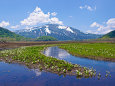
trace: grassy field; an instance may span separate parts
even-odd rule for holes
[[[59,74],[75,75],[82,77],[86,77],[95,76],[96,72],[92,69],[89,69],[85,67],[82,67],[76,64],[72,64],[67,62],[63,60],[61,60],[51,57],[47,57],[40,52],[43,50],[45,50],[43,49],[49,46],[47,45],[44,45],[40,46],[36,46],[24,47],[8,50],[0,51],[0,59],[3,61],[11,63],[14,62],[19,63],[21,62],[29,67],[33,67],[38,68],[41,70],[43,69],[44,70]]]
[[[61,46],[58,46],[61,48],[66,50],[73,55],[78,56],[90,58],[100,60],[114,60],[115,62],[115,43],[71,43],[69,44],[61,44]]]

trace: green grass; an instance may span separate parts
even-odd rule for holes
[[[0,40],[8,41],[6,40],[10,41],[9,40],[13,41],[13,40],[17,41],[26,40],[26,38],[17,34],[15,34],[15,33],[10,31],[7,29],[0,27]]]
[[[70,66],[70,70],[73,66],[73,65],[66,62],[62,60],[59,60],[55,58],[49,57],[44,56],[46,55],[41,54],[41,51],[46,47],[48,46],[34,46],[32,47],[23,47],[15,49],[9,50],[5,50],[0,52],[0,57],[3,57],[7,59],[8,57],[14,59],[12,60],[17,60],[27,63],[33,63],[31,64],[39,63],[39,62],[43,64],[44,65],[46,65],[50,67],[50,66],[54,66],[57,65],[57,66],[62,68],[66,67],[69,68]]]
[[[60,74],[68,74],[73,75],[82,76],[86,77],[95,76],[96,73],[95,72],[93,69],[89,69],[84,67],[82,67],[76,64],[72,64],[67,62],[63,60],[61,60],[51,57],[47,57],[40,52],[44,50],[44,48],[49,47],[45,45],[42,46],[38,46],[24,47],[13,49],[12,50],[8,50],[0,51],[0,58],[5,60],[7,62],[17,61],[25,63],[27,66],[31,66],[34,65],[40,69],[41,70],[43,69],[48,71]]]
[[[78,56],[87,57],[92,58],[96,58],[94,59],[99,58],[115,58],[115,44],[111,43],[72,43],[70,44],[63,44],[60,46],[59,47],[66,50],[73,55]]]
[[[53,37],[49,36],[43,36],[39,37],[35,40],[38,41],[57,41],[57,39]]]

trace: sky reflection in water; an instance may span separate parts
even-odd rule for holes
[[[63,75],[59,76],[56,74],[51,73],[49,72],[41,71],[38,69],[30,69],[25,66],[17,64],[10,64],[2,62],[0,62],[0,86],[93,86],[114,86],[115,84],[115,64],[114,62],[110,62],[98,61],[82,58],[76,57],[71,55],[64,50],[60,49],[57,47],[50,47],[44,51],[44,54],[48,56],[51,56],[68,61],[68,62],[80,64],[82,66],[86,66],[91,68],[93,66],[99,73],[100,71],[103,77],[99,80],[95,77],[86,79],[84,78],[80,79],[76,79],[76,76],[69,76],[63,77]],[[105,78],[105,71],[108,70],[112,73],[111,74],[112,77]]]

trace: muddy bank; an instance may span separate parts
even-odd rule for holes
[[[41,45],[54,44],[62,44],[75,43],[115,43],[115,41],[113,40],[111,41],[46,41],[32,42],[22,42],[24,41],[17,42],[19,41],[15,42],[0,42],[0,48],[5,47],[9,47],[7,48],[14,47],[27,46],[37,45]]]

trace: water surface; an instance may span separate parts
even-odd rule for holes
[[[77,57],[70,54],[66,51],[62,49],[60,49],[57,47],[50,47],[46,49],[43,53],[47,56],[51,56],[59,59],[64,60],[68,62],[70,62],[74,64],[80,64],[82,66],[89,67],[87,68],[92,68],[93,66],[94,70],[95,68],[98,74],[100,72],[102,76],[101,80],[105,80],[105,77],[106,71],[110,71],[112,77],[107,78],[108,82],[107,80],[108,84],[110,80],[113,84],[114,83],[115,77],[115,62],[100,61],[90,59],[86,58]]]
[[[113,62],[98,61],[87,59],[76,57],[71,55],[67,52],[64,50],[60,49],[57,47],[50,47],[43,52],[43,53],[48,56],[52,56],[56,58],[65,60],[72,63],[76,63],[81,65],[84,66],[91,67],[93,66],[96,70],[101,72],[103,76],[104,74],[105,76],[105,71],[108,70],[111,72],[112,77],[104,78],[106,77],[104,77],[99,80],[98,81],[97,77],[93,78],[87,78],[89,79],[84,78],[80,79],[77,79],[76,76],[69,76],[63,77],[63,75],[59,76],[56,74],[48,72],[42,71],[41,71],[38,69],[30,69],[25,66],[17,64],[10,64],[2,62],[0,62],[0,86],[114,86],[115,84],[115,63]]]

